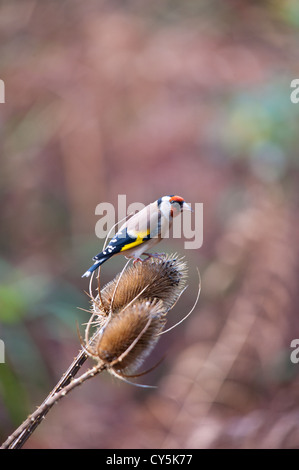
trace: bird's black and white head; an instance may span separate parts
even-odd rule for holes
[[[183,210],[187,210],[189,211],[193,210],[191,208],[185,201],[182,197],[175,195],[167,195],[169,196],[164,196],[158,199],[157,203],[159,208],[164,216],[168,218],[172,218],[175,217],[180,214]]]

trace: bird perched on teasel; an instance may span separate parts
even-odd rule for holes
[[[180,214],[183,210],[192,210],[182,197],[175,195],[169,195],[160,198],[154,202],[148,205],[125,222],[103,251],[96,255],[93,259],[96,262],[84,273],[82,277],[88,277],[101,265],[113,256],[122,254],[128,258],[132,258],[136,261],[141,261],[140,256],[145,254],[148,258],[159,255],[146,252],[162,240],[168,233],[172,225],[173,218]]]

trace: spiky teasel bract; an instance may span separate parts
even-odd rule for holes
[[[153,348],[161,334],[166,321],[166,314],[175,304],[185,288],[187,268],[186,263],[175,255],[171,255],[158,258],[154,258],[128,266],[110,282],[100,289],[100,280],[98,276],[98,295],[94,298],[91,293],[92,314],[85,331],[85,349],[87,353],[98,361],[99,366],[104,364],[107,370],[120,378],[129,377],[140,365]],[[95,328],[95,333],[91,335],[91,328]]]

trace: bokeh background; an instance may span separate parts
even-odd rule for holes
[[[87,322],[88,314],[76,307],[88,308],[87,281],[80,277],[104,243],[95,236],[96,205],[104,201],[117,204],[118,194],[126,194],[128,204],[138,201],[146,204],[165,194],[179,194],[191,203],[204,203],[204,244],[199,250],[184,250],[182,240],[165,240],[160,250],[185,255],[189,268],[189,287],[170,315],[168,327],[187,313],[196,298],[198,283],[196,267],[202,272],[202,293],[196,309],[188,320],[162,338],[146,364],[150,366],[166,354],[163,364],[139,381],[158,389],[142,389],[122,383],[105,373],[86,383],[55,406],[24,446],[28,448],[284,448],[299,447],[299,365],[290,361],[290,341],[299,337],[298,298],[298,150],[299,106],[290,101],[290,82],[299,76],[299,6],[297,1],[185,0],[70,1],[4,0],[0,2],[0,77],[5,83],[5,104],[0,104],[1,139],[0,204],[1,215],[0,302],[0,338],[5,342],[5,364],[0,364],[0,436],[2,442],[46,396],[76,355],[80,346],[75,325]],[[108,282],[125,264],[119,256],[102,268],[102,283]]]

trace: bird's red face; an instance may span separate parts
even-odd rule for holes
[[[190,206],[188,205],[182,197],[176,195],[170,197],[169,201],[171,205],[171,216],[174,217],[180,213],[183,209],[191,210]]]
[[[176,202],[180,204],[183,204],[185,202],[183,198],[179,196],[174,196],[170,197],[170,200],[169,200],[171,203]]]

